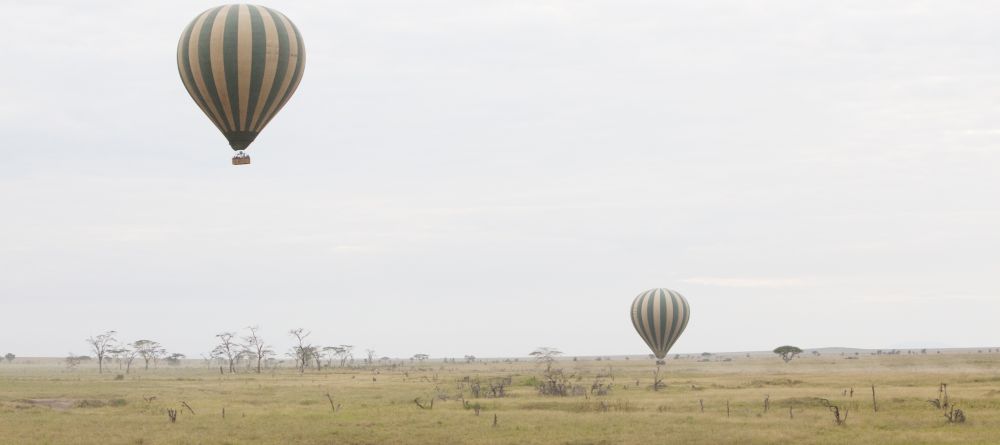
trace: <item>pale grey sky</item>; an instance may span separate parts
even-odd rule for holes
[[[309,59],[299,92],[252,146],[253,165],[233,168],[227,144],[187,95],[176,72],[174,50],[181,28],[215,1],[3,1],[0,30],[0,237],[0,350],[27,356],[85,352],[83,337],[116,328],[124,339],[151,338],[191,357],[211,350],[214,334],[256,323],[283,352],[289,328],[305,327],[319,344],[352,344],[393,356],[525,355],[538,345],[557,346],[570,355],[646,353],[626,314],[633,296],[650,287],[671,287],[688,297],[694,314],[674,352],[757,350],[788,343],[804,346],[888,347],[899,344],[997,345],[1000,297],[1000,3],[972,1],[369,1],[270,1],[299,26]]]

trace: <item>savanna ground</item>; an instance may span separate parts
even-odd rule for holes
[[[600,360],[591,357],[555,362],[586,395],[542,396],[535,387],[546,368],[525,358],[515,362],[445,363],[434,361],[367,368],[331,368],[300,373],[291,368],[221,375],[217,366],[190,361],[181,366],[134,371],[117,380],[117,364],[100,376],[92,363],[68,371],[56,361],[21,359],[0,365],[0,444],[349,444],[420,443],[523,444],[710,443],[755,444],[775,443],[1000,444],[1000,353],[985,352],[876,356],[863,352],[853,360],[832,352],[798,358],[787,365],[774,355],[717,354],[704,363],[701,356],[668,360],[662,371],[666,388],[652,391],[654,362],[646,358]],[[952,424],[927,399],[937,399],[941,382],[948,383],[948,398],[967,415],[966,423]],[[832,412],[818,400],[824,398],[848,412],[845,425],[836,426]],[[508,380],[505,398],[488,397],[490,384]],[[612,386],[606,396],[590,390],[595,383]],[[875,384],[878,412],[873,411],[871,385]],[[472,384],[480,381],[481,397],[473,397]],[[169,422],[167,409],[177,409],[176,423]]]

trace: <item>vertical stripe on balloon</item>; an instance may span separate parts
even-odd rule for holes
[[[214,20],[218,7],[205,12],[195,20],[189,39],[189,43],[185,45],[188,56],[188,63],[192,74],[191,83],[196,87],[192,90],[203,98],[204,103],[209,112],[209,116],[224,133],[228,130],[219,110],[219,106],[213,93],[215,84],[206,81],[203,72],[208,66],[204,63],[205,59],[201,55],[201,49],[203,45],[207,48],[207,36],[205,32],[205,23]]]
[[[283,88],[286,80],[290,55],[290,50],[288,33],[284,23],[278,13],[267,8],[263,8],[270,16],[275,26],[277,36],[278,50],[275,77],[272,84],[264,106],[264,112],[258,121],[257,127],[252,130],[258,131],[265,125],[274,110],[277,96],[283,92]]]
[[[199,107],[220,131],[225,131],[223,127],[207,106],[205,99],[201,92],[197,87],[194,80],[190,60],[189,42],[192,36],[192,31],[195,27],[197,20],[186,28],[178,45],[178,68],[183,84]]]
[[[249,63],[240,63],[236,65],[237,115],[237,126],[240,131],[246,130],[245,122],[247,114],[250,91],[250,79],[253,62],[253,43],[249,9],[247,5],[239,5],[237,17],[236,46],[237,59]]]
[[[212,25],[210,36],[209,56],[211,69],[216,88],[216,92],[225,118],[231,131],[235,131],[236,127],[232,114],[232,104],[230,100],[226,70],[226,60],[228,55],[232,58],[235,65],[235,53],[227,48],[225,36],[227,19],[232,5],[222,6]]]
[[[304,45],[298,30],[284,15],[281,15],[283,21],[292,32],[290,36],[290,64],[294,63],[294,67],[290,78],[284,93],[274,109],[269,115],[263,125],[266,126],[270,121],[284,106],[296,91],[300,82],[305,63],[305,54]]]
[[[267,47],[265,27],[263,19],[257,7],[250,5],[248,9],[250,23],[251,33],[250,39],[252,40],[251,51],[250,78],[247,85],[248,91],[246,106],[247,112],[242,124],[242,128],[246,130],[250,129],[254,115],[257,111],[257,105],[259,94],[251,94],[251,92],[259,92],[264,78]]]

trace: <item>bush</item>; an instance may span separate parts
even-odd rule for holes
[[[103,407],[107,405],[107,403],[101,400],[87,399],[76,402],[75,406],[78,408],[98,408]]]

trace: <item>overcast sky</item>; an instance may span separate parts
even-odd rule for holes
[[[84,337],[114,328],[125,341],[148,337],[193,357],[212,349],[216,333],[255,324],[282,353],[290,345],[287,330],[303,326],[320,345],[351,344],[391,356],[525,355],[537,346],[559,347],[569,355],[647,353],[627,316],[632,298],[648,288],[669,286],[691,302],[693,318],[673,352],[761,350],[788,343],[805,347],[996,346],[1000,296],[1000,3],[971,1],[371,1],[275,1],[264,4],[285,13],[302,32],[309,58],[298,93],[251,147],[252,166],[233,167],[227,143],[191,100],[176,73],[175,50],[180,31],[213,1],[4,1],[0,22],[0,346],[24,356],[85,353]]]

